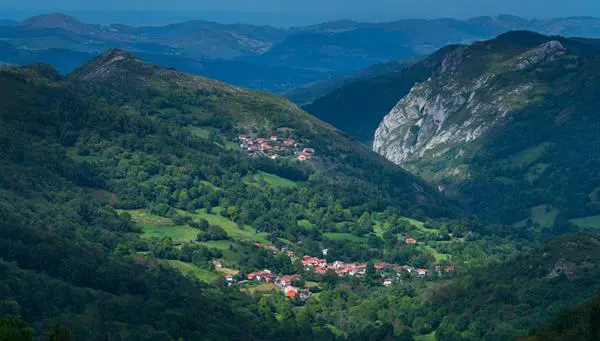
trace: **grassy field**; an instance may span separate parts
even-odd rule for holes
[[[437,262],[445,261],[450,259],[450,255],[446,254],[440,253],[429,245],[424,245],[422,244],[418,246],[418,247],[434,256]]]
[[[173,242],[178,244],[186,242],[195,241],[200,230],[187,226],[158,226],[150,224],[142,224],[143,232],[142,238],[147,238],[158,237],[156,238],[170,237],[173,241]]]
[[[305,285],[304,286],[308,288],[309,287],[321,287],[319,283],[317,282],[309,281],[305,281]]]
[[[407,217],[403,217],[401,218],[407,221],[411,224],[413,225],[419,230],[424,233],[434,234],[438,234],[439,232],[438,230],[430,228],[425,227],[423,222],[413,219]]]
[[[434,330],[434,332],[424,335],[417,335],[414,337],[415,341],[436,341],[436,333]]]
[[[270,294],[279,290],[277,286],[271,283],[264,283],[266,284],[262,284],[250,286],[246,288],[243,289],[253,294]]]
[[[233,243],[232,241],[228,240],[215,240],[217,241],[212,241],[200,242],[199,244],[203,245],[209,248],[215,248],[221,250],[229,250],[229,247],[234,244]]]
[[[528,148],[520,152],[509,157],[509,161],[513,164],[519,166],[526,166],[532,164],[540,158],[546,151],[550,147],[550,143],[542,143],[542,144]]]
[[[276,175],[260,171],[259,172],[256,176],[262,176],[265,181],[266,182],[274,186],[279,187],[286,187],[290,188],[297,187],[297,183],[291,180],[280,177]]]
[[[260,171],[256,174],[251,176],[246,177],[245,182],[246,184],[258,186],[260,178],[264,179],[265,184],[275,187],[279,187],[292,188],[297,187],[297,183],[291,180],[283,178],[273,174]]]
[[[555,219],[559,212],[559,211],[553,208],[547,211],[546,213],[547,207],[546,205],[542,205],[531,208],[531,215],[533,222],[538,224],[543,227],[553,227]]]
[[[172,220],[169,218],[162,217],[150,214],[144,210],[141,209],[137,210],[118,210],[119,214],[125,212],[131,215],[134,222],[141,225],[148,224],[159,226],[168,226],[172,225]]]
[[[382,237],[385,232],[386,231],[390,228],[389,224],[385,224],[379,221],[375,221],[375,225],[373,229],[375,234],[380,237]]]
[[[216,282],[222,279],[222,274],[201,268],[193,264],[179,261],[175,260],[165,260],[164,262],[170,266],[178,270],[183,274],[189,274],[193,276],[199,280],[210,283],[212,282]]]
[[[347,233],[327,232],[328,233],[323,233],[323,236],[329,239],[334,240],[345,240],[360,243],[365,243],[367,240],[367,238],[354,235],[355,234]]]
[[[600,215],[596,215],[598,216],[592,216],[581,218],[571,220],[572,223],[579,227],[584,228],[589,228],[600,229]]]
[[[143,233],[142,238],[151,238],[155,237],[159,238],[168,237],[172,238],[174,242],[179,244],[184,242],[195,241],[199,230],[186,225],[174,226],[171,219],[150,214],[143,210],[119,210],[120,213],[124,212],[128,213],[132,216],[132,220],[142,229]]]
[[[211,130],[207,128],[191,126],[192,125],[188,126],[188,130],[195,136],[199,138],[206,139],[208,139],[210,136]]]
[[[315,228],[315,225],[310,222],[310,221],[303,219],[304,220],[300,220],[297,222],[299,226],[300,226],[306,229],[311,229],[311,230]]]
[[[435,229],[425,227],[423,222],[413,219],[406,217],[400,217],[413,225],[418,230],[426,234],[439,234],[439,231]],[[381,237],[385,231],[390,228],[389,224],[380,222],[376,220],[375,223],[374,230],[375,234]]]
[[[227,267],[223,267],[219,269],[217,269],[215,270],[221,273],[226,274],[227,274],[235,276],[235,275],[239,274],[240,271],[235,269],[225,268]]]
[[[217,225],[223,228],[231,238],[239,240],[251,240],[263,243],[269,243],[267,239],[267,233],[262,233],[258,232],[253,228],[249,226],[245,226],[244,229],[240,229],[235,223],[227,218],[217,214],[208,214],[205,209],[198,209],[193,216],[194,219],[206,219],[211,224]],[[214,209],[213,208],[213,213],[217,213],[219,211]]]

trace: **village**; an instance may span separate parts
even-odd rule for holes
[[[278,136],[262,137],[253,137],[249,135],[239,135],[238,140],[240,148],[248,152],[248,155],[252,157],[267,157],[273,159],[277,159],[281,157],[293,157],[300,161],[305,161],[313,157],[316,149],[305,147],[305,143],[291,138],[283,138]]]
[[[348,263],[337,260],[330,263],[325,259],[308,255],[299,258],[285,247],[280,248],[255,242],[254,246],[275,253],[284,253],[294,262],[299,260],[304,271],[322,275],[329,273],[334,273],[339,277],[362,277],[366,275],[369,264],[356,262]],[[297,273],[289,275],[278,275],[267,269],[258,271],[245,274],[245,279],[237,281],[232,275],[228,274],[223,275],[227,286],[242,285],[253,282],[273,283],[287,298],[304,302],[309,298],[314,290],[310,288],[300,288],[294,284],[302,280],[302,275]],[[381,276],[381,285],[388,287],[399,281],[402,273],[421,278],[432,276],[432,271],[428,269],[414,267],[407,265],[400,265],[383,262],[373,263],[373,270]],[[433,269],[433,273],[440,275],[444,273],[451,273],[455,270],[453,265],[436,265]],[[414,238],[407,237],[404,242],[409,245],[415,245],[418,241]],[[326,257],[329,249],[322,249],[322,256]],[[221,266],[220,262],[216,261],[212,264],[217,268]]]

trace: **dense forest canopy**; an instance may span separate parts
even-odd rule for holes
[[[336,339],[336,335],[319,323],[308,325],[289,319],[274,323],[275,314],[257,310],[253,298],[237,291],[210,286],[165,267],[162,260],[183,259],[205,267],[219,251],[198,245],[179,250],[168,240],[140,239],[140,227],[129,212],[142,209],[197,230],[207,240],[230,238],[221,227],[189,218],[194,211],[221,207],[223,216],[239,226],[254,226],[258,235],[274,240],[321,240],[320,233],[341,229],[358,235],[371,232],[371,224],[361,226],[358,219],[366,212],[388,209],[396,215],[461,217],[462,213],[429,187],[286,102],[269,95],[250,93],[210,81],[159,69],[126,56],[123,67],[112,71],[127,79],[117,89],[100,81],[83,81],[84,69],[66,80],[46,64],[0,70],[1,154],[1,199],[2,314],[23,317],[38,335],[50,332],[57,321],[79,339],[123,338],[129,340],[208,339],[276,339],[280,337]],[[230,146],[238,133],[273,133],[282,126],[299,138],[311,140],[322,156],[311,165],[288,159],[275,161],[251,158]],[[247,183],[247,177],[260,171],[299,183],[298,187],[276,187]],[[142,88],[141,83],[163,80],[171,74],[174,83]],[[303,218],[320,226],[316,230],[297,225]],[[199,137],[191,133],[201,130],[208,133]],[[88,66],[106,72],[102,65]],[[373,183],[387,184],[385,190]],[[116,50],[103,57],[112,58]],[[7,317],[7,324],[17,323]]]
[[[491,225],[470,216],[426,183],[370,151],[351,138],[278,97],[231,87],[222,83],[153,66],[118,50],[110,50],[65,78],[46,64],[0,69],[0,336],[21,340],[40,338],[47,340],[409,340],[434,336],[441,340],[480,339],[502,340],[524,334],[566,305],[586,299],[597,285],[594,249],[598,236],[589,233],[555,241],[547,250],[535,248],[553,235],[509,226]],[[284,275],[301,274],[295,285],[315,289],[307,302],[295,301],[251,283],[248,287],[224,285],[224,274],[242,282],[245,275],[265,268]],[[310,159],[253,157],[240,147],[240,135],[288,138],[315,149]],[[329,262],[364,262],[368,269],[362,277],[345,277],[308,271],[287,252],[301,256],[322,256]],[[560,275],[552,282],[543,277],[562,259],[583,271],[572,277]],[[500,314],[497,308],[520,309],[518,298],[531,295],[557,298],[532,302],[524,314]],[[417,276],[390,270],[375,271],[374,264],[405,265],[432,273],[428,276]],[[518,276],[542,250],[549,258],[534,271]],[[489,295],[490,306],[481,305],[470,289],[482,286]],[[503,330],[487,334],[480,321],[490,321],[490,328]],[[522,284],[515,292],[508,281],[518,277]],[[453,273],[432,270],[437,267],[457,268]],[[503,297],[511,297],[510,307],[501,303]],[[471,312],[479,318],[467,322]],[[556,284],[565,290],[552,291]]]

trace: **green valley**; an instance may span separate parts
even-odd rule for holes
[[[580,87],[591,97],[569,102],[574,108],[592,108],[594,92],[584,82],[594,82],[595,48],[590,42],[558,38],[568,51],[531,69],[503,73],[505,83],[520,82],[522,73],[547,85],[536,90],[531,104],[513,91],[504,95],[521,113],[467,154],[443,164],[428,156],[422,159],[425,181],[382,157],[338,129],[275,95],[239,88],[209,79],[155,66],[119,49],[110,49],[65,77],[46,64],[0,68],[0,337],[18,335],[28,340],[99,340],[148,341],[201,340],[298,341],[429,340],[508,340],[529,334],[552,333],[550,316],[589,299],[600,284],[596,202],[598,198],[594,158],[566,150],[595,151],[585,143],[593,138],[594,120],[569,111],[558,99]],[[461,82],[492,68],[497,73],[516,60],[529,65],[532,50],[550,38],[520,32],[470,46],[450,46],[428,58],[397,70],[383,82],[380,75],[370,80],[384,89],[412,93],[458,67]],[[436,182],[447,164],[472,171],[473,179],[462,183]],[[412,135],[428,134],[428,129],[415,123],[406,130]],[[370,129],[363,121],[346,118],[350,128]],[[459,109],[446,126],[465,119],[467,112]],[[585,335],[586,322],[576,322],[578,335]],[[462,70],[463,59],[482,61]],[[582,305],[573,316],[587,316],[588,308]],[[580,129],[578,137],[567,135],[568,128]],[[553,77],[554,68],[565,71],[566,75]],[[419,174],[413,162],[407,167]],[[577,229],[588,231],[565,234]]]

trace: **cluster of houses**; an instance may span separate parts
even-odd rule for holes
[[[348,276],[365,276],[368,267],[367,263],[346,263],[337,260],[329,263],[326,259],[305,255],[300,260],[305,271],[312,271],[319,274],[325,274],[330,271],[341,277]],[[246,280],[237,282],[237,284],[243,284],[252,281],[273,283],[283,292],[286,297],[293,299],[298,297],[303,301],[310,297],[310,292],[306,289],[300,289],[292,285],[292,281],[301,279],[301,275],[297,274],[286,276],[280,276],[273,274],[270,270],[264,270],[250,273],[246,275]],[[395,272],[397,278],[404,272],[416,277],[428,277],[432,275],[432,271],[428,269],[422,268],[417,268],[407,265],[398,265],[385,262],[373,263],[374,272],[380,273],[383,279],[382,284],[385,286],[393,286],[394,280],[386,276],[391,271]],[[293,260],[297,259],[293,251],[288,250],[285,246],[280,249],[274,246],[255,242],[254,246],[260,248],[276,253],[284,252]],[[454,271],[454,265],[435,265],[433,272],[439,274],[444,273],[450,273]],[[408,245],[413,245],[417,244],[417,239],[408,237],[403,241]],[[228,286],[235,283],[233,276],[229,275],[225,275],[225,280]],[[324,249],[322,252],[323,256],[327,256],[328,250]]]
[[[341,261],[336,261],[328,263],[326,259],[306,255],[300,260],[305,271],[314,271],[315,273],[322,274],[332,271],[339,276],[362,276],[366,273],[367,267],[367,263],[345,263]],[[373,265],[376,272],[382,272],[392,270],[398,275],[403,272],[405,272],[413,276],[420,277],[427,277],[432,275],[431,270],[423,268],[417,268],[407,265],[397,265],[385,262],[380,262]],[[287,256],[295,260],[296,257],[293,251],[288,250],[284,247],[280,250],[273,246],[259,243],[253,244],[257,247],[263,248],[274,253],[282,252],[286,252]],[[454,265],[436,265],[433,270],[436,274],[446,273],[450,273],[454,271]],[[408,237],[403,240],[408,245],[415,245],[419,242],[414,238]],[[322,252],[323,256],[327,256],[328,250],[324,249]],[[390,281],[384,280],[384,285]]]
[[[302,265],[306,271],[314,271],[315,273],[324,274],[329,271],[333,271],[339,276],[362,276],[366,274],[368,264],[364,263],[346,263],[339,261],[335,261],[329,264],[326,259],[321,259],[317,257],[307,256],[302,257]],[[381,273],[385,271],[393,270],[398,277],[403,271],[413,276],[422,277],[427,277],[432,275],[432,273],[429,269],[417,268],[407,265],[397,265],[385,262],[380,262],[373,265],[376,272]],[[454,267],[451,265],[442,266],[441,264],[434,267],[434,272],[439,274],[443,272],[454,272]],[[393,281],[388,278],[384,278],[383,285],[387,286],[392,285]]]
[[[303,266],[306,271],[313,271],[320,274],[324,274],[329,271],[333,271],[339,276],[347,276],[345,275],[354,276],[360,276],[366,274],[367,264],[365,263],[346,263],[339,261],[335,261],[331,263],[328,263],[327,260],[314,257],[308,255],[303,257],[301,261]]]
[[[314,156],[315,150],[312,148],[306,148],[303,143],[291,138],[281,138],[277,136],[272,136],[268,138],[264,137],[257,137],[257,138],[247,135],[239,135],[238,140],[242,149],[247,151],[249,156],[256,157],[267,157],[274,159],[285,156],[293,156],[299,160],[304,161]]]
[[[305,301],[310,297],[311,293],[308,289],[302,289],[293,285],[293,282],[301,279],[302,278],[300,274],[287,275],[283,276],[279,276],[273,273],[269,270],[265,269],[265,270],[258,271],[246,274],[246,280],[236,282],[232,275],[223,275],[228,286],[235,284],[242,285],[251,282],[256,282],[273,283],[288,299],[300,299],[301,301]]]

